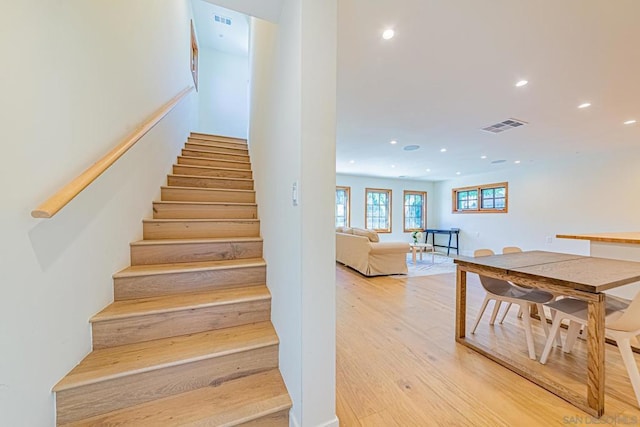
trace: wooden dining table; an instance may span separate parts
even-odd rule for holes
[[[481,257],[459,257],[453,261],[457,264],[456,287],[456,341],[480,353],[564,399],[593,416],[601,417],[604,413],[605,367],[605,295],[603,291],[611,289],[640,280],[640,262],[627,261],[542,251],[529,251],[525,252]],[[519,284],[559,293],[586,301],[588,305],[587,354],[587,389],[586,396],[581,395],[544,375],[544,365],[539,365],[539,369],[534,369],[516,361],[493,348],[466,338],[466,276],[468,272],[506,280]]]

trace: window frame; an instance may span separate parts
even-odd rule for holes
[[[501,183],[496,183],[463,187],[452,189],[452,213],[457,214],[482,213],[508,213],[508,201],[509,197],[508,182],[499,182]],[[499,188],[504,188],[505,192],[505,198],[504,196],[505,204],[504,209],[490,208],[483,208],[483,195],[482,197],[483,190],[493,189],[497,189]],[[465,210],[458,209],[458,193],[470,191],[475,191],[477,191],[477,207],[473,209],[463,209]]]
[[[365,188],[364,203],[365,201],[364,208],[365,206],[364,212],[365,220],[364,224],[364,228],[375,231],[378,233],[392,233],[392,191],[391,189],[369,188]],[[368,196],[370,192],[373,193],[386,193],[388,200],[387,210],[388,214],[388,229],[367,228],[368,220]]]
[[[350,215],[351,211],[350,206],[351,198],[350,191],[351,187],[347,186],[336,186],[336,193],[340,190],[342,190],[346,192],[346,197],[347,201],[346,206],[346,214],[345,227],[350,227]],[[336,215],[334,219],[337,219],[337,215]],[[337,202],[335,206],[337,209]]]
[[[405,232],[424,231],[426,228],[427,220],[426,216],[427,200],[427,191],[407,190],[403,190],[403,231]],[[406,207],[407,209],[406,200],[406,195],[417,195],[421,196],[423,200],[421,216],[422,220],[422,228],[406,228]]]

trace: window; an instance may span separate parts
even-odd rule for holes
[[[335,226],[338,227],[342,226],[346,227],[350,227],[350,187],[340,187],[339,185],[336,189],[335,219]]]
[[[410,191],[404,190],[404,232],[417,231],[423,231],[426,227],[426,192]]]
[[[385,189],[373,189],[367,188],[365,191],[365,199],[366,205],[365,220],[366,228],[380,232],[391,232],[391,190]]]
[[[452,211],[455,213],[508,213],[508,183],[504,182],[500,183],[474,186],[473,187],[455,188],[452,191]]]

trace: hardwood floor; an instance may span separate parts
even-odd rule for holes
[[[494,426],[639,425],[640,411],[617,349],[610,345],[606,345],[606,414],[598,420],[536,385],[469,349],[454,342],[455,293],[455,274],[448,274],[397,279],[388,277],[367,278],[337,263],[337,412],[341,426]],[[549,376],[582,394],[586,393],[586,366],[585,343],[579,340],[571,354],[563,354],[560,348],[554,348],[546,366],[528,359],[524,331],[513,307],[503,325],[488,326],[492,302],[480,324],[474,338],[486,344],[490,344]],[[484,294],[476,275],[468,274],[468,324],[472,324]],[[544,345],[544,334],[538,321],[533,320],[538,358]],[[640,364],[640,354],[635,358]]]

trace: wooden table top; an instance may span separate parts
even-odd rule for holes
[[[640,244],[640,232],[613,232],[609,233],[602,233],[580,234],[559,234],[555,236],[558,238],[573,239],[594,241],[603,242],[617,243]]]
[[[588,292],[597,293],[633,282],[640,281],[640,262],[627,261],[619,260],[540,251],[530,251],[526,252],[475,258],[471,257],[460,257],[453,261],[463,266],[468,265],[480,266],[514,276],[543,281],[573,289],[582,290]]]

